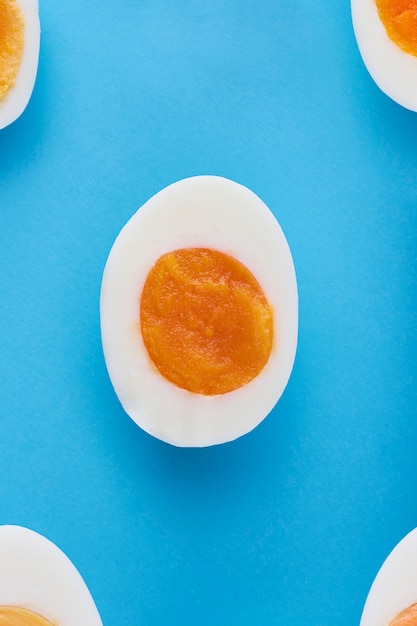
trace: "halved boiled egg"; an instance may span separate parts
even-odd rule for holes
[[[51,542],[40,534],[21,526],[5,525],[0,527],[0,623],[9,626],[102,626],[102,622],[94,602],[81,576],[67,556]]]
[[[0,130],[17,119],[25,109],[31,96],[35,82],[37,72],[40,42],[40,28],[38,4],[38,0],[0,0]]]
[[[296,350],[298,326],[298,302],[295,272],[289,247],[275,216],[250,189],[224,178],[213,176],[197,176],[177,182],[162,190],[145,203],[128,222],[117,237],[109,255],[103,275],[100,308],[103,349],[110,378],[123,407],[133,420],[147,432],[169,443],[179,446],[207,446],[232,440],[252,430],[271,410],[283,392],[292,370]]]
[[[370,74],[380,89],[395,101],[406,108],[417,112],[417,5],[415,0],[351,0],[351,7],[354,30],[360,53]]]
[[[382,565],[372,585],[365,604],[361,620],[360,626],[417,626],[417,529],[414,529],[403,538],[392,551]]]

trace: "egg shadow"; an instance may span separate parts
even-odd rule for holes
[[[190,507],[199,502],[204,509],[210,502],[223,509],[230,509],[234,503],[246,501],[248,491],[255,490],[261,499],[271,487],[271,468],[273,468],[273,488],[279,491],[286,480],[284,468],[290,461],[293,449],[290,443],[296,429],[293,413],[295,407],[293,390],[287,389],[277,405],[259,426],[249,433],[231,442],[207,447],[193,448],[181,448],[163,442],[144,432],[125,414],[122,408],[114,405],[119,401],[115,398],[112,409],[114,422],[118,424],[117,442],[120,471],[129,473],[127,479],[132,485],[132,490],[138,494],[144,488],[159,494],[158,499],[163,497],[166,506],[178,506],[178,493],[181,493],[184,505],[187,501]]]
[[[6,178],[11,167],[20,169],[20,166],[25,167],[34,159],[40,150],[44,140],[46,126],[50,117],[48,99],[45,95],[48,89],[48,67],[44,59],[41,46],[36,82],[30,99],[23,113],[11,124],[0,130],[0,179]]]
[[[407,109],[393,100],[380,89],[363,68],[364,76],[354,91],[352,102],[356,104],[357,115],[367,122],[367,131],[372,132],[372,144],[379,147],[380,152],[384,153],[389,145],[398,146],[401,150],[403,158],[417,164],[417,153],[415,149],[417,138],[417,113]]]

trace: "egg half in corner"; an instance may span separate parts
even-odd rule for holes
[[[366,600],[360,623],[360,626],[417,626],[417,529],[414,529],[401,540],[388,556],[382,565],[372,585]]]
[[[127,414],[149,434],[175,446],[202,447],[231,441],[255,428],[270,412],[285,389],[294,363],[298,329],[298,296],[293,260],[284,234],[272,212],[251,190],[233,181],[218,176],[196,176],[172,184],[155,195],[140,208],[122,229],[111,250],[103,274],[100,303],[101,331],[105,360],[114,389]]]
[[[414,0],[351,0],[351,8],[353,25],[358,47],[365,65],[375,82],[383,92],[396,102],[404,107],[413,111],[417,111],[417,15],[416,4]]]
[[[5,525],[0,527],[0,623],[10,626],[102,626],[102,622],[94,602],[80,574],[70,560],[51,542],[40,534],[21,526]]]
[[[38,65],[40,41],[40,29],[38,0],[0,0],[0,130],[16,120],[24,111],[30,99],[35,83]]]

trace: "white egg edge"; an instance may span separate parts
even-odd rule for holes
[[[388,556],[381,567],[372,585],[366,600],[359,626],[387,626],[396,615],[409,606],[417,602],[417,528],[407,534],[395,547]]]
[[[417,111],[417,58],[403,51],[389,38],[379,17],[375,0],[351,0],[351,10],[353,26],[356,39],[363,61],[370,75],[381,90],[394,101],[406,108],[413,111]]]
[[[6,127],[15,121],[24,111],[31,97],[36,80],[39,56],[40,44],[40,30],[39,7],[38,0],[17,0],[24,16],[24,46],[22,60],[16,80],[15,85],[11,88],[0,102],[0,130]]]
[[[81,575],[67,556],[53,543],[38,533],[25,527],[12,525],[2,525],[0,529],[0,605],[17,605],[36,612],[53,623],[62,626],[102,626],[102,622],[93,599]]]
[[[191,447],[207,446],[231,441],[255,428],[273,408],[285,389],[294,364],[298,331],[298,296],[294,265],[288,244],[282,230],[273,214],[255,194],[244,186],[219,176],[196,176],[175,182],[156,194],[137,211],[120,232],[110,252],[103,274],[100,302],[101,329],[104,354],[110,378],[116,393],[127,414],[148,433],[170,444]],[[159,256],[169,250],[192,246],[211,247],[233,255],[246,265],[257,278],[274,310],[275,336],[279,342],[279,350],[275,342],[269,361],[260,374],[244,387],[223,395],[203,396],[180,389],[162,377],[149,359],[138,325],[139,299],[147,274]],[[270,268],[276,268],[275,277]]]

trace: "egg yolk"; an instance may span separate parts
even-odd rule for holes
[[[24,608],[12,606],[2,606],[0,609],[0,626],[52,626],[51,622],[42,617],[38,614]]]
[[[244,385],[257,376],[266,364],[271,353],[273,338],[273,312],[259,284],[252,274],[242,263],[231,256],[215,250],[204,248],[186,248],[167,253],[159,258],[148,274],[140,300],[140,322],[143,339],[151,360],[162,375],[177,386],[197,394],[214,395],[232,391]]]
[[[24,20],[23,15],[16,1],[14,0],[0,0],[0,102],[15,83],[22,58],[24,45]]]
[[[417,604],[413,604],[401,612],[390,622],[389,626],[417,626]]]
[[[391,40],[404,51],[410,54],[417,56],[417,0],[376,0],[377,9],[381,20]]]

